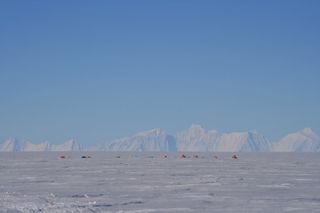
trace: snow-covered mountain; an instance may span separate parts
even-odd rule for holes
[[[22,142],[16,139],[8,139],[2,144],[0,144],[0,152],[28,152],[49,151],[81,151],[81,146],[74,140],[73,139],[65,142],[66,143],[60,144],[50,144],[46,141],[38,144],[34,144],[28,141],[22,141]]]
[[[80,151],[82,150],[80,145],[73,139],[69,140],[62,144],[52,144],[50,148],[50,151]]]
[[[184,131],[178,133],[176,136],[177,147],[179,151],[190,151],[197,152],[214,151],[214,148],[216,143],[220,136],[219,132],[215,130],[211,130],[207,131],[199,125],[197,124],[192,124],[192,126],[188,129]]]
[[[292,133],[288,135],[283,138],[277,143],[275,143],[273,147],[273,151],[280,152],[320,152],[320,136],[315,133],[311,128],[306,128],[304,129],[299,131],[295,133]]]
[[[275,143],[271,143],[267,138],[255,131],[244,132],[220,133],[215,130],[206,130],[199,125],[194,124],[188,129],[180,132],[173,136],[165,132],[158,128],[136,134],[136,135],[112,141],[104,145],[98,145],[84,150],[74,139],[69,140],[62,144],[51,144],[47,142],[36,144],[26,141],[20,141],[16,139],[9,139],[0,145],[0,152],[38,151],[129,151],[136,152],[149,151],[174,152],[178,151],[183,152],[266,152],[270,151],[283,152],[320,152],[320,136],[311,129],[306,128],[295,133],[291,133]]]
[[[129,137],[113,141],[107,148],[107,151],[133,151],[137,152],[146,151],[158,151],[173,152],[177,151],[176,142],[174,137],[166,133],[160,129],[153,129],[151,130],[139,133],[131,137]]]
[[[180,132],[176,135],[178,150],[181,151],[196,151],[204,152],[202,151],[221,152],[244,152],[269,151],[271,147],[271,143],[264,136],[260,134],[255,131],[249,132],[241,132],[220,134],[217,130],[210,130],[206,131],[199,125],[193,124],[188,130]]]
[[[270,151],[271,143],[263,136],[255,131],[251,132],[232,133],[226,134],[221,134],[215,130],[209,130],[207,131],[199,125],[193,124],[189,129],[180,132],[176,134],[175,138],[172,136],[167,134],[159,129],[155,129],[140,133],[134,136],[117,140],[111,143],[105,151],[169,151],[192,152],[215,152],[213,151],[222,152],[235,152]]]
[[[38,144],[34,144],[28,141],[26,142],[25,142],[23,147],[21,151],[33,152],[44,151],[50,151],[50,144],[46,141],[42,143]]]
[[[10,139],[6,140],[3,144],[0,144],[0,151],[3,152],[16,152],[21,150],[22,144],[15,138]]]
[[[240,132],[224,134],[220,137],[215,145],[214,151],[219,152],[265,152],[270,151],[271,147],[271,143],[264,136],[260,134],[255,131],[251,132]]]

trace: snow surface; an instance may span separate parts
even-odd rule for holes
[[[230,153],[189,153],[185,159],[180,159],[180,153],[139,153],[93,152],[89,153],[71,152],[66,153],[48,152],[29,152],[21,153],[13,152],[11,153],[0,153],[0,212],[30,213],[39,212],[132,212],[254,212],[320,212],[320,156],[315,153],[244,153],[238,156],[238,160],[233,160]],[[60,159],[59,155],[65,155],[66,159]],[[82,155],[89,156],[92,158],[81,158]],[[217,155],[218,159],[213,156]]]

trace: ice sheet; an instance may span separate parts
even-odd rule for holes
[[[0,212],[320,212],[320,156],[316,153],[241,153],[238,160],[233,160],[230,153],[188,153],[186,158],[180,158],[181,153],[98,153],[48,153],[0,153]],[[66,159],[60,159],[60,155],[64,155]],[[92,158],[80,158],[84,155]]]

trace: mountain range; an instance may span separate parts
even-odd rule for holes
[[[28,141],[20,141],[14,138],[15,139],[9,139],[4,142],[4,143],[0,144],[0,152],[19,152],[26,151],[24,152],[52,151],[82,151],[82,149],[80,145],[73,139],[69,140],[62,144],[51,144],[47,141],[38,144],[34,144]]]
[[[256,131],[243,132],[221,133],[215,130],[206,130],[198,124],[194,124],[188,129],[180,132],[174,135],[169,134],[158,128],[143,132],[138,133],[130,137],[118,139],[94,148],[85,149],[73,139],[69,140],[62,144],[51,144],[46,141],[38,144],[34,144],[28,141],[20,141],[16,139],[9,139],[0,145],[0,152],[42,151],[94,151],[125,152],[129,151],[134,152],[150,151],[165,152],[253,152],[320,152],[320,136],[311,129],[306,128],[294,133],[289,134],[276,142],[272,142]]]

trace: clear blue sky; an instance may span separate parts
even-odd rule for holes
[[[0,4],[0,142],[11,136],[38,142],[46,139],[53,143],[59,143],[74,136],[82,144],[90,144],[130,135],[142,130],[159,127],[171,133],[187,128],[193,123],[200,123],[206,128],[213,128],[223,132],[251,130],[255,129],[273,140],[304,127],[311,127],[320,134],[320,1],[315,0],[237,1],[189,1],[185,0],[131,1],[28,1],[2,0]]]

